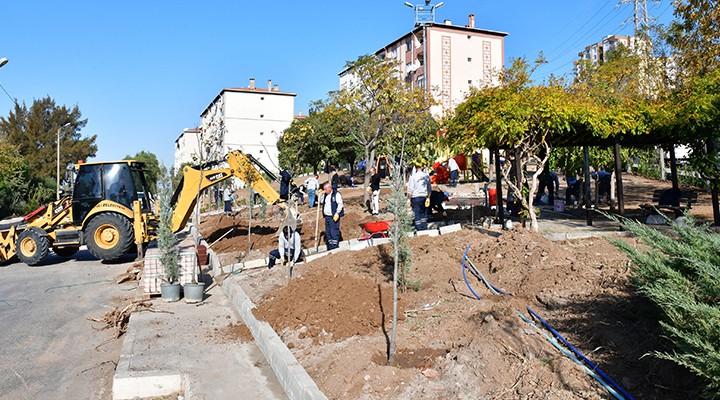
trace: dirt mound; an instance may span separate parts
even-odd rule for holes
[[[520,229],[503,232],[481,232],[466,230],[435,238],[423,237],[412,238],[413,264],[408,279],[418,283],[419,290],[400,293],[396,359],[392,365],[385,363],[392,326],[392,247],[388,245],[330,255],[296,266],[291,280],[285,267],[241,272],[240,283],[258,307],[255,315],[269,322],[328,397],[362,399],[452,399],[456,398],[581,399],[610,398],[607,392],[580,368],[548,343],[542,335],[518,317],[518,311],[526,315],[529,305],[633,396],[640,398],[684,399],[700,397],[700,382],[687,371],[672,364],[646,355],[656,350],[668,350],[656,322],[659,311],[634,292],[627,258],[603,238],[556,242]],[[277,230],[282,220],[268,207],[268,217],[253,216],[250,239],[247,234],[247,209],[242,210],[231,233],[232,219],[221,215],[204,217],[200,230],[221,256],[222,265],[266,256],[277,244]],[[362,223],[393,218],[387,213],[374,218],[364,210],[362,189],[343,188],[341,192],[347,207],[340,226],[345,240],[360,237]],[[640,213],[637,204],[650,202],[653,189],[670,185],[635,176],[624,176],[627,214]],[[469,245],[469,258],[486,279],[512,296],[494,296],[474,276],[467,274],[468,283],[483,300],[477,300],[463,278],[461,260]],[[303,222],[302,238],[304,247],[314,247],[317,209],[300,206]],[[707,195],[702,194],[692,212],[702,220],[712,216]],[[449,219],[469,222],[471,213],[467,210],[448,210]],[[324,221],[318,220],[319,244],[323,244]],[[577,219],[584,219],[584,212],[575,209]],[[573,218],[573,212],[561,216]]]
[[[641,356],[659,345],[648,338],[657,328],[652,320],[641,316],[650,308],[634,294],[628,280],[627,259],[603,239],[554,243],[528,231],[512,231],[495,236],[467,230],[435,238],[421,237],[412,239],[413,265],[409,278],[421,282],[420,290],[401,293],[397,337],[399,360],[392,365],[385,365],[392,315],[392,247],[385,245],[356,252],[341,252],[296,267],[294,278],[288,282],[284,270],[263,271],[240,281],[258,304],[257,316],[269,321],[329,398],[495,398],[598,399],[608,397],[607,392],[584,373],[582,369],[551,346],[546,339],[518,317],[517,311],[527,314],[525,307],[530,305],[631,393],[640,398],[686,398],[693,389],[689,374],[667,363]],[[493,296],[477,279],[469,275],[467,280],[483,300],[476,300],[462,277],[461,257],[469,244],[471,261],[489,281],[513,296]],[[690,391],[675,393],[658,388],[658,384]],[[418,354],[408,365],[404,358]]]

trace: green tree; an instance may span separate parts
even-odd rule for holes
[[[668,36],[670,44],[675,48],[679,75],[680,78],[696,76],[701,77],[720,68],[720,22],[720,5],[717,0],[681,0],[675,2],[675,8],[674,13],[676,18],[670,27]]]
[[[123,160],[137,160],[145,163],[145,177],[150,190],[154,193],[157,193],[157,183],[161,173],[160,165],[155,154],[150,152],[142,151],[133,156],[127,155]]]
[[[10,144],[0,142],[0,220],[11,215],[15,215],[22,212],[30,182],[29,171],[25,161],[14,146]]]
[[[96,135],[83,138],[80,132],[87,124],[87,119],[81,119],[81,113],[77,105],[70,109],[64,106],[57,106],[53,99],[48,97],[34,101],[29,109],[24,105],[16,104],[14,110],[6,117],[0,117],[0,142],[11,143],[16,146],[20,154],[25,160],[29,168],[32,177],[49,182],[54,182],[56,171],[57,136],[60,131],[60,163],[61,169],[69,163],[73,163],[95,156],[97,149],[95,142]],[[66,123],[70,125],[63,128]]]
[[[411,134],[402,125],[414,125],[414,121],[421,117],[424,122],[430,111],[430,107],[433,103],[430,95],[421,89],[412,89],[401,79],[397,69],[397,64],[394,60],[382,59],[369,55],[364,55],[346,65],[353,77],[353,84],[348,88],[331,93],[331,101],[342,113],[342,128],[363,148],[363,156],[369,166],[374,163],[377,148],[382,144],[382,139],[392,133],[401,135]],[[367,168],[364,180],[366,187],[369,183],[370,169]],[[365,192],[365,202],[369,197],[369,193]]]

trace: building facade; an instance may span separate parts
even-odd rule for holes
[[[457,26],[447,19],[443,24],[430,22],[415,27],[412,31],[381,48],[374,54],[381,59],[393,59],[397,61],[399,70],[405,81],[413,87],[422,88],[433,94],[439,104],[432,109],[433,115],[440,116],[445,112],[453,109],[464,100],[471,87],[495,86],[500,83],[499,75],[504,67],[504,39],[507,33],[476,28],[474,15],[470,14],[467,26]],[[340,89],[352,87],[355,79],[351,69],[345,69],[339,73]]]
[[[623,46],[629,49],[633,49],[635,42],[635,36],[608,35],[601,41],[588,46],[582,51],[578,55],[580,59],[575,64],[576,75],[581,71],[584,60],[589,60],[594,65],[603,64],[610,53],[616,50],[621,46]]]
[[[224,88],[201,114],[202,142],[210,159],[220,159],[229,151],[239,149],[246,153],[252,155],[268,168],[272,170],[277,169],[278,163],[277,141],[290,125],[294,117],[294,101],[297,94],[282,91],[268,79],[267,89],[255,86],[255,81],[252,77],[247,88]]]
[[[186,163],[194,163],[198,161],[199,147],[199,136],[201,132],[199,128],[185,128],[176,140],[175,143],[175,149],[173,169],[178,172],[180,166]]]

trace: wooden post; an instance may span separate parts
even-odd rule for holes
[[[620,158],[620,145],[616,140],[614,147],[615,169],[616,188],[617,210],[618,214],[624,215],[624,194],[622,180],[622,162]]]
[[[505,227],[504,218],[503,197],[502,184],[502,173],[500,163],[499,148],[494,148],[495,160],[496,196],[496,205],[497,217],[501,226],[504,228]],[[488,204],[490,204],[489,201],[488,199]]]
[[[669,152],[671,164],[671,175],[672,185],[673,189],[679,189],[678,175],[677,170],[677,163],[675,151],[674,144],[670,146]]]
[[[583,146],[584,158],[584,200],[586,211],[586,221],[588,226],[592,226],[591,204],[590,187],[590,181],[589,158],[589,149],[587,145]]]

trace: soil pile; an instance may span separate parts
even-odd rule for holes
[[[341,252],[296,266],[291,280],[285,267],[247,271],[238,275],[244,289],[257,305],[256,316],[269,322],[329,398],[392,399],[516,398],[521,399],[599,399],[611,396],[578,366],[549,344],[545,338],[518,317],[517,312],[529,315],[525,307],[529,305],[635,398],[698,399],[700,382],[685,370],[646,354],[656,350],[667,350],[667,343],[659,340],[658,310],[634,293],[627,258],[604,239],[552,242],[539,235],[519,229],[506,232],[481,232],[467,230],[435,238],[421,237],[412,239],[413,267],[407,278],[419,284],[419,290],[399,294],[396,360],[391,366],[385,363],[392,326],[392,246],[385,245],[356,252]],[[268,207],[268,217],[253,216],[250,240],[247,235],[247,209],[240,210],[232,232],[233,219],[220,215],[204,217],[200,230],[221,258],[223,265],[266,256],[277,244],[277,230],[283,220]],[[361,236],[361,223],[393,219],[388,213],[375,218],[365,212],[362,189],[341,189],[347,207],[340,226],[345,240]],[[631,175],[624,176],[627,214],[639,214],[638,204],[651,202],[653,190],[671,185]],[[483,300],[477,300],[463,279],[461,261],[468,244],[470,260],[491,283],[512,296],[493,296],[474,276],[467,274],[468,283]],[[303,247],[314,247],[316,209],[301,205]],[[701,193],[692,213],[704,221],[712,217],[708,195]],[[471,213],[467,209],[448,211],[451,220],[469,222]],[[574,210],[561,216],[584,219],[584,211]],[[320,245],[325,226],[321,215],[318,228]]]
[[[401,293],[397,342],[399,358],[392,366],[385,363],[392,319],[391,246],[385,245],[360,251],[334,254],[297,267],[290,283],[284,270],[264,270],[242,278],[242,284],[258,306],[256,315],[269,321],[329,398],[494,398],[601,399],[609,394],[580,368],[550,345],[547,340],[517,316],[517,310],[528,316],[525,306],[531,306],[608,374],[637,398],[686,398],[696,396],[690,375],[670,364],[642,355],[661,345],[648,338],[657,333],[650,307],[632,292],[626,258],[602,238],[569,242],[552,242],[528,231],[512,231],[494,236],[478,232],[464,231],[435,238],[421,237],[412,240],[414,266],[408,278],[422,282],[420,290]],[[475,277],[467,276],[473,290],[483,298],[480,302],[472,295],[462,276],[461,259],[468,244],[470,259],[490,282],[513,296],[493,296]]]

